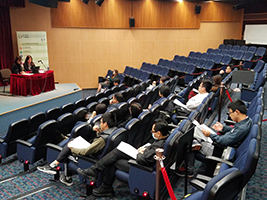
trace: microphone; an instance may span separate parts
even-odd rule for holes
[[[40,61],[45,68],[47,72],[49,70],[45,65],[42,60],[38,60],[39,64],[40,63]]]

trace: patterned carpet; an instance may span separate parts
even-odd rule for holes
[[[38,200],[49,199],[84,199],[86,198],[80,197],[81,194],[85,194],[85,186],[79,182],[77,174],[73,176],[74,185],[70,187],[65,186],[59,182],[50,181],[49,179],[53,179],[53,176],[42,173],[37,170],[23,175],[8,179],[10,177],[15,174],[19,174],[23,169],[22,163],[17,160],[9,164],[0,166],[1,173],[0,174],[0,199],[34,199]],[[267,178],[266,160],[267,154],[267,125],[264,121],[262,126],[263,134],[261,145],[261,153],[257,169],[254,175],[249,182],[247,188],[246,199],[253,200],[267,200],[267,185],[264,180]],[[130,193],[127,185],[118,181],[115,181],[114,186],[116,196],[111,199],[134,200],[138,198]],[[181,177],[173,188],[177,199],[183,198],[184,179]],[[197,162],[195,168],[197,173],[205,168],[201,163]],[[233,99],[237,99],[239,94],[235,93],[231,94]],[[97,198],[87,197],[86,199],[110,199],[110,198]],[[6,162],[14,157],[12,156],[2,162]],[[264,114],[264,119],[267,118],[266,111]],[[263,99],[267,99],[267,93]],[[41,163],[37,162],[33,167]],[[188,191],[192,190],[189,185]],[[226,113],[224,108],[222,113]],[[222,116],[223,119],[226,116]],[[19,195],[24,195],[23,197]]]

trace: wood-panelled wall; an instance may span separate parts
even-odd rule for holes
[[[101,7],[97,6],[93,1],[89,1],[88,5],[86,5],[80,0],[73,0],[69,3],[59,2],[57,9],[51,9],[52,27],[64,27],[97,28],[129,28],[129,17],[133,16],[135,19],[135,28],[199,28],[201,21],[241,22],[243,18],[243,10],[234,11],[231,4],[227,4],[215,2],[211,2],[201,3],[201,14],[195,14],[195,7],[196,3],[188,2],[185,1],[181,2],[159,1],[151,0],[129,1],[125,0],[105,0]]]

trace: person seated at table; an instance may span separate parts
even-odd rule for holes
[[[24,66],[24,70],[27,72],[28,71],[32,71],[32,70],[35,66],[35,64],[33,62],[32,56],[28,55],[27,56],[23,65]]]
[[[99,83],[99,85],[97,91],[98,92],[100,92],[102,88],[106,87],[110,87],[113,83],[113,80],[116,78],[118,78],[118,71],[116,68],[113,72],[112,76],[110,77],[108,76],[106,80],[103,82]]]
[[[12,73],[15,74],[19,74],[23,73],[23,69],[21,65],[22,58],[20,56],[16,56],[14,60],[14,62],[11,68]]]
[[[98,197],[102,197],[106,196],[107,197],[114,196],[115,194],[112,186],[116,176],[115,177],[116,168],[129,173],[130,168],[130,164],[126,163],[132,158],[123,152],[115,148],[89,168],[85,169],[78,168],[77,171],[80,175],[92,181],[96,181],[98,176],[101,171],[103,171],[103,181],[101,185],[97,188],[93,188],[93,195]],[[136,158],[136,162],[141,165],[148,166],[154,166],[156,162],[154,158],[155,153],[157,148],[163,148],[166,140],[169,136],[168,125],[165,121],[159,120],[155,120],[151,130],[151,133],[153,138],[150,146],[142,147],[138,147],[138,152]]]

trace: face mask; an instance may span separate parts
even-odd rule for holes
[[[159,139],[155,137],[153,133],[152,132],[152,137],[156,140],[157,140]]]

